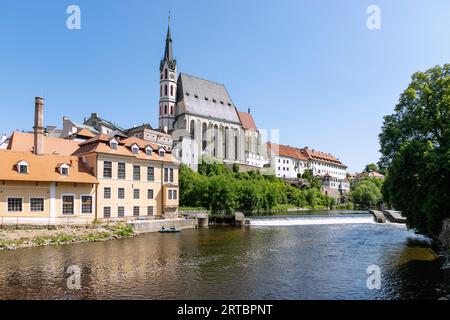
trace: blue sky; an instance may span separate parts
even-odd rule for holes
[[[266,129],[280,129],[280,143],[302,147],[307,146],[334,154],[349,166],[349,171],[360,171],[366,163],[378,161],[378,136],[384,115],[391,113],[401,92],[407,87],[412,73],[437,65],[450,62],[450,1],[379,0],[363,1],[348,0],[322,1],[298,0],[193,0],[189,1],[99,0],[46,1],[0,0],[0,132],[10,133],[14,129],[31,129],[33,122],[34,97],[41,94],[46,99],[45,124],[61,126],[64,115],[80,122],[93,111],[125,127],[147,122],[157,126],[159,83],[159,62],[163,53],[168,11],[172,12],[172,34],[179,71],[224,83],[237,106],[243,111],[250,107],[258,127]],[[372,3],[381,8],[381,30],[370,31],[366,26],[367,8]],[[66,29],[67,7],[73,3],[81,8],[81,30]]]

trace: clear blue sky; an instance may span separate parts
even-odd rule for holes
[[[0,0],[0,131],[9,133],[15,129],[32,129],[34,97],[41,94],[46,100],[45,123],[61,126],[63,115],[81,121],[93,111],[125,127],[146,122],[157,125],[159,82],[159,62],[163,53],[169,8],[172,13],[172,32],[179,71],[225,83],[236,105],[243,111],[250,106],[258,127],[267,129],[280,128],[280,142],[301,147],[306,146],[333,153],[348,165],[350,171],[360,171],[366,163],[378,161],[378,138],[383,116],[392,112],[400,94],[408,84],[412,73],[437,65],[450,62],[450,0],[415,1],[411,0],[349,0],[321,1],[299,0],[204,0],[178,1],[110,0],[106,1],[78,0],[66,1]],[[371,31],[366,28],[367,8],[371,3],[381,7],[382,30]],[[67,30],[66,25],[66,9],[71,3],[81,7],[81,30]]]

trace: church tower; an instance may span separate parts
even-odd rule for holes
[[[174,128],[177,85],[177,75],[176,60],[173,59],[172,41],[170,29],[170,15],[169,17],[169,23],[167,32],[164,56],[160,63],[160,88],[159,111],[159,125],[161,130],[168,131],[175,129]]]

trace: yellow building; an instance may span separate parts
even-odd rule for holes
[[[42,224],[64,222],[70,217],[70,223],[88,223],[95,219],[95,190],[98,182],[88,166],[74,156],[47,155],[37,155],[33,153],[7,150],[0,150],[0,223],[31,223]]]
[[[135,137],[122,139],[105,135],[98,135],[84,142],[46,137],[43,128],[43,99],[38,97],[35,101],[35,120],[34,133],[13,133],[7,150],[0,150],[0,223],[31,223],[35,224],[74,223],[89,223],[95,220],[111,219],[120,220],[172,217],[177,216],[179,199],[178,178],[179,164],[165,148]]]
[[[177,215],[179,194],[178,185],[178,178],[179,164],[173,159],[171,154],[162,147],[152,144],[145,140],[133,137],[121,140],[104,135],[100,135],[80,144],[80,148],[73,154],[82,158],[93,171],[99,182],[96,195],[97,218],[128,218],[133,217],[137,218],[146,216],[155,217],[171,217]]]

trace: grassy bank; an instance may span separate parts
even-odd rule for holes
[[[37,229],[33,228],[13,229],[6,229],[0,230],[0,250],[14,250],[18,248],[35,247],[40,246],[64,244],[74,243],[91,242],[103,241],[122,238],[133,237],[135,234],[131,227],[123,223],[108,225],[92,225],[88,227],[56,227],[53,229]]]

